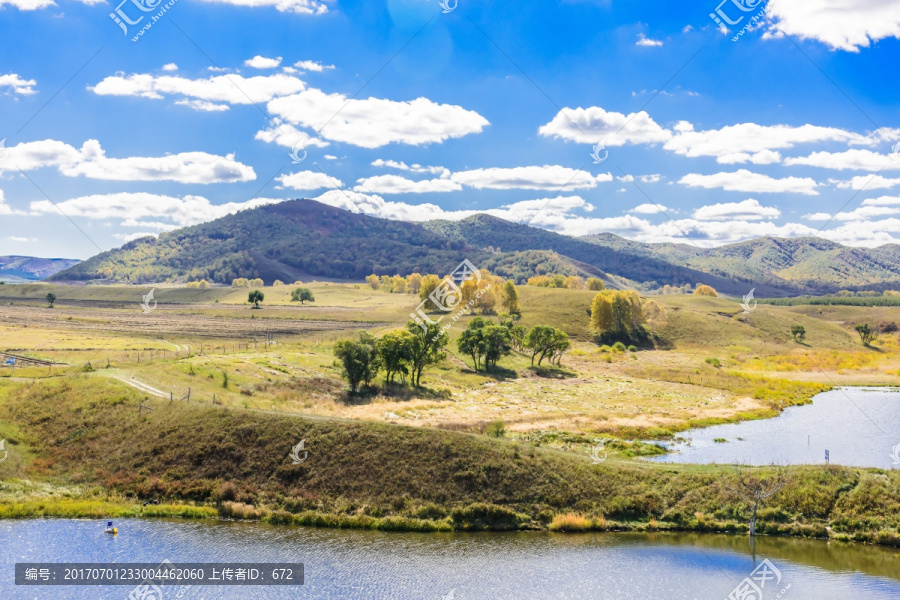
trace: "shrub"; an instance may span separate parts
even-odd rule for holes
[[[629,345],[627,348],[629,352],[637,352],[637,347],[634,345]]]
[[[612,347],[614,351],[621,353],[625,352],[627,348],[624,343],[620,342],[615,342]]]
[[[495,420],[490,423],[485,429],[485,435],[492,437],[501,438],[505,436],[506,431],[504,422],[501,420]]]
[[[554,516],[548,528],[552,531],[571,532],[581,532],[591,530],[591,521],[586,516],[570,513],[560,514]]]
[[[453,509],[450,516],[458,529],[479,530],[517,530],[520,519],[519,515],[509,508],[488,503],[474,503],[465,507]]]
[[[712,365],[712,366],[717,368],[721,367],[721,361],[718,359],[713,357],[709,357],[705,359],[705,363]]]
[[[704,284],[699,284],[692,294],[696,295],[705,296],[716,297],[718,296],[717,291],[712,287],[708,285]]]

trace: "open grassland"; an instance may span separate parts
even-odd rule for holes
[[[169,515],[256,518],[279,523],[430,531],[503,529],[745,531],[749,505],[730,489],[737,477],[730,467],[651,464],[613,457],[595,466],[588,458],[521,441],[496,440],[464,433],[354,420],[300,418],[257,411],[176,402],[138,413],[141,394],[121,383],[88,375],[31,382],[0,381],[0,414],[11,457],[1,465],[0,518],[33,515]],[[762,507],[759,526],[762,532],[900,545],[900,473],[870,469],[795,467],[789,471],[790,483]],[[305,439],[307,458],[297,465],[288,457],[292,446]],[[141,500],[160,499],[161,505],[140,509]],[[763,478],[771,475],[771,469],[752,469]]]
[[[8,459],[0,464],[0,516],[220,516],[317,525],[432,531],[453,529],[656,530],[745,531],[746,505],[726,485],[735,477],[730,467],[650,464],[634,458],[663,451],[641,440],[665,439],[686,428],[770,416],[835,384],[898,384],[900,353],[896,336],[882,336],[869,349],[860,345],[854,324],[900,321],[898,308],[845,306],[762,306],[747,315],[733,300],[687,296],[655,297],[668,315],[651,342],[631,353],[596,346],[587,323],[592,291],[519,287],[523,324],[562,327],[574,340],[560,367],[532,367],[528,356],[515,352],[490,373],[476,372],[454,344],[470,316],[451,327],[447,359],[425,371],[422,388],[380,385],[376,392],[350,396],[332,354],[332,343],[366,329],[377,335],[404,326],[419,300],[415,295],[385,293],[361,284],[310,283],[317,301],[302,306],[289,300],[292,286],[266,288],[262,310],[249,307],[246,289],[156,288],[157,309],[146,315],[138,304],[151,289],[134,286],[1,286],[0,291],[0,351],[56,363],[0,367],[0,439],[7,439]],[[763,509],[761,531],[897,544],[899,474],[859,469],[794,467],[791,485]],[[287,457],[292,446],[305,438],[310,458],[296,466]],[[610,459],[592,466],[588,452],[603,439]],[[505,425],[505,440],[482,436],[498,420]],[[800,324],[808,331],[804,341],[793,341],[789,327]],[[56,308],[46,307],[47,291],[57,294]],[[140,501],[156,498],[163,503],[142,507]]]
[[[666,323],[658,327],[654,344],[634,353],[606,351],[593,344],[586,313],[594,292],[519,286],[524,325],[546,324],[566,329],[575,344],[560,368],[531,369],[528,357],[514,352],[493,374],[474,372],[467,357],[456,352],[455,341],[469,317],[465,317],[452,328],[447,360],[426,371],[423,390],[404,386],[381,387],[378,393],[349,397],[332,354],[331,343],[366,328],[377,334],[403,326],[419,300],[415,295],[378,292],[363,284],[310,283],[317,301],[302,306],[290,300],[291,286],[265,288],[263,310],[253,310],[246,301],[247,289],[215,288],[204,290],[164,287],[156,289],[157,309],[145,315],[138,303],[150,289],[134,286],[3,286],[0,307],[0,350],[66,364],[49,367],[0,367],[0,378],[62,377],[90,370],[90,377],[122,379],[154,401],[191,396],[192,401],[235,408],[344,419],[361,419],[480,433],[492,421],[503,420],[511,436],[581,452],[603,436],[660,438],[693,426],[772,416],[788,405],[804,402],[830,385],[897,384],[900,359],[896,337],[882,336],[871,349],[862,347],[852,327],[859,322],[900,321],[898,308],[845,306],[787,307],[761,305],[748,315],[732,300],[693,296],[655,297],[667,313]],[[806,340],[795,342],[788,331],[797,323],[807,328]],[[58,296],[56,308],[48,309],[43,298],[49,288]],[[266,334],[275,334],[275,344],[265,345]]]

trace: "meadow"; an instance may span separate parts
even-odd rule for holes
[[[653,297],[666,312],[648,343],[631,351],[599,346],[588,326],[592,291],[519,286],[523,326],[548,325],[566,330],[574,344],[558,366],[531,367],[529,356],[513,351],[493,372],[476,372],[454,344],[470,316],[453,325],[446,359],[425,371],[422,388],[382,384],[364,394],[350,395],[331,346],[363,329],[378,335],[403,327],[418,304],[418,296],[377,291],[364,284],[312,282],[315,303],[291,302],[291,286],[266,287],[261,310],[250,308],[247,289],[156,287],[156,308],[147,314],[139,304],[151,288],[132,286],[9,285],[0,287],[0,351],[55,364],[0,366],[0,438],[6,439],[10,458],[0,465],[0,516],[138,514],[142,499],[162,499],[145,514],[245,518],[337,526],[434,530],[478,528],[624,529],[658,528],[741,531],[744,508],[718,481],[734,476],[729,467],[650,464],[638,457],[663,452],[653,443],[689,428],[772,416],[835,385],[897,385],[900,362],[897,334],[880,336],[870,347],[861,346],[854,325],[900,320],[895,307],[760,305],[748,314],[731,299],[677,295]],[[878,493],[897,506],[900,489],[896,476],[863,469],[796,467],[799,490],[776,501],[762,520],[768,531],[896,543],[897,523],[881,509],[867,508],[867,498]],[[300,438],[315,444],[316,465],[280,465]],[[610,460],[592,465],[589,451],[603,440]],[[789,330],[796,324],[805,327],[806,338],[796,341]],[[56,294],[55,308],[47,307],[46,293]]]

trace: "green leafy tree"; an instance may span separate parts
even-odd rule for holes
[[[605,289],[605,284],[601,279],[594,277],[586,279],[585,284],[588,290],[597,291],[601,291]]]
[[[570,346],[570,342],[567,334],[561,330],[548,326],[539,326],[532,327],[526,335],[523,342],[523,347],[531,351],[531,364],[534,365],[534,361],[537,356],[538,360],[539,366],[546,357],[551,356],[551,362],[558,356],[560,360],[562,355]]]
[[[48,301],[50,309],[51,308],[53,308],[56,300],[56,296],[52,293],[48,293],[46,296],[46,300]]]
[[[378,340],[376,347],[380,360],[381,365],[385,371],[385,383],[393,383],[395,375],[400,375],[403,380],[409,375],[413,354],[413,345],[415,341],[411,333],[404,330],[386,333]]]
[[[447,345],[449,340],[447,334],[438,323],[430,324],[424,322],[424,327],[410,320],[407,324],[407,330],[413,337],[410,347],[410,364],[413,383],[416,387],[420,386],[422,372],[426,367],[439,362],[444,359],[446,355],[443,350]]]
[[[504,311],[505,312],[511,315],[520,315],[521,311],[519,305],[519,297],[514,282],[508,279],[503,286],[501,296],[501,305]]]
[[[483,333],[483,329],[487,326],[487,321],[481,317],[475,317],[469,323],[466,329],[461,334],[457,342],[457,347],[459,351],[470,356],[473,361],[473,365],[476,371],[480,370],[481,363],[482,359],[486,352],[485,341]]]
[[[869,346],[872,341],[874,340],[877,335],[877,333],[871,328],[869,324],[865,323],[866,324],[859,324],[855,326],[855,329],[859,335],[862,343],[865,346]]]
[[[486,370],[489,370],[496,366],[499,360],[510,354],[512,348],[511,343],[511,337],[509,329],[495,324],[491,324],[482,329],[485,344],[484,365]]]
[[[505,313],[501,313],[500,318],[500,326],[504,327],[509,330],[510,338],[510,342],[513,348],[518,351],[522,351],[524,338],[528,331],[526,327],[517,323],[520,318],[520,315],[512,315]]]
[[[790,331],[792,336],[794,340],[798,342],[804,340],[806,333],[805,327],[801,325],[792,325]]]
[[[503,357],[509,354],[511,350],[511,337],[509,329],[504,326],[495,324],[481,317],[475,317],[470,322],[466,329],[460,336],[457,346],[460,351],[472,357],[475,370],[480,370],[482,366],[487,370],[491,369]]]
[[[300,287],[293,290],[292,292],[291,301],[300,301],[302,305],[307,301],[314,302],[315,300],[313,293],[309,288],[304,287]]]
[[[376,375],[379,369],[379,356],[377,350],[377,341],[372,335],[361,331],[357,340],[345,340],[336,342],[333,347],[334,356],[341,362],[343,375],[347,380],[353,393],[357,393],[362,382],[367,386]]]
[[[260,308],[259,304],[264,301],[264,295],[262,291],[256,290],[252,290],[248,296],[248,302],[255,304],[253,308],[259,309]]]

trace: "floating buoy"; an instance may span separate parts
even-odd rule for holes
[[[106,526],[105,533],[114,535],[118,533],[118,529],[117,528],[113,526],[113,522],[109,521]]]

